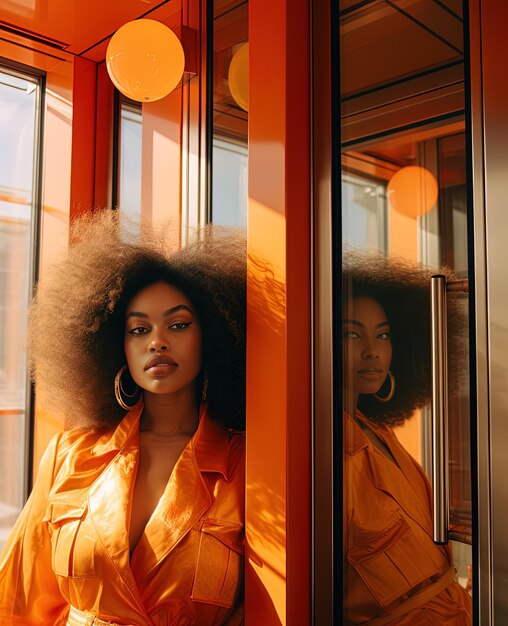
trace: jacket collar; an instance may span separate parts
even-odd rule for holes
[[[208,415],[207,405],[201,405],[198,427],[190,442],[190,446],[193,451],[200,472],[219,472],[228,480],[228,447],[227,443],[229,438],[228,432]],[[93,454],[98,455],[123,450],[130,441],[136,437],[139,431],[139,424],[144,404],[140,403],[138,406],[129,411],[113,432],[109,431],[100,437],[93,449]]]
[[[217,472],[222,474],[228,480],[228,442],[229,436],[227,432],[220,424],[209,417],[206,404],[201,406],[198,428],[191,442],[198,467],[201,472]]]
[[[419,465],[401,445],[392,430],[368,420],[361,412],[356,411],[355,416],[356,420],[365,424],[377,435],[386,446],[397,463],[385,459],[379,454],[369,454],[368,459],[371,472],[372,483],[376,488],[385,492],[398,503],[401,509],[427,532],[431,535],[432,529],[431,518],[429,512],[429,500],[428,481],[423,470]],[[368,439],[357,422],[348,416],[345,439],[349,444],[346,450],[350,454],[354,454],[362,449],[369,447]]]
[[[352,455],[367,447],[367,441],[365,436],[360,427],[348,412],[344,411],[343,427],[344,449],[347,454]]]
[[[140,417],[144,406],[140,402],[137,406],[130,410],[113,431],[109,431],[105,433],[99,438],[92,451],[92,454],[97,455],[119,451],[125,448],[128,443],[136,436],[139,431],[139,425]]]

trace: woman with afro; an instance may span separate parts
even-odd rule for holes
[[[450,546],[433,543],[432,496],[429,481],[424,471],[397,440],[392,427],[400,424],[428,402],[430,394],[430,282],[431,272],[401,260],[391,260],[381,256],[351,253],[345,257],[344,280],[345,303],[343,311],[344,437],[344,546],[345,623],[375,626],[471,626],[471,600],[466,591],[456,582]],[[459,309],[449,312],[451,330],[459,337],[461,326]]]
[[[245,318],[245,242],[240,236],[209,230],[199,233],[195,242],[171,255],[164,237],[144,229],[131,236],[109,212],[80,220],[74,227],[69,255],[42,280],[31,310],[30,351],[39,405],[64,415],[66,426],[46,450],[30,497],[0,557],[0,625],[30,625],[49,624],[73,626],[111,624],[139,626],[243,624],[242,595],[244,506]]]

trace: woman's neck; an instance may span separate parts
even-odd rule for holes
[[[167,437],[184,434],[193,434],[197,429],[199,418],[199,407],[196,403],[194,389],[192,385],[171,394],[155,394],[144,391],[144,407],[140,422],[140,431],[149,431],[155,434]]]

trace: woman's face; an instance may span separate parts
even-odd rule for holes
[[[157,282],[139,291],[128,304],[126,312],[124,346],[128,367],[135,382],[147,392],[158,394],[170,394],[180,391],[193,384],[201,369],[201,329],[197,314],[191,302],[180,290],[164,282]]]
[[[344,323],[344,343],[345,369],[348,380],[346,385],[355,395],[364,394],[373,394],[378,392],[386,378],[390,367],[392,355],[392,346],[390,336],[390,328],[386,314],[380,304],[374,299],[367,297],[354,298],[346,311]]]

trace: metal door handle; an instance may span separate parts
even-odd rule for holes
[[[431,277],[431,348],[432,370],[432,472],[433,494],[433,539],[435,543],[444,544],[448,542],[449,511],[448,499],[448,426],[447,353],[446,285],[446,277],[442,275],[436,275]]]

